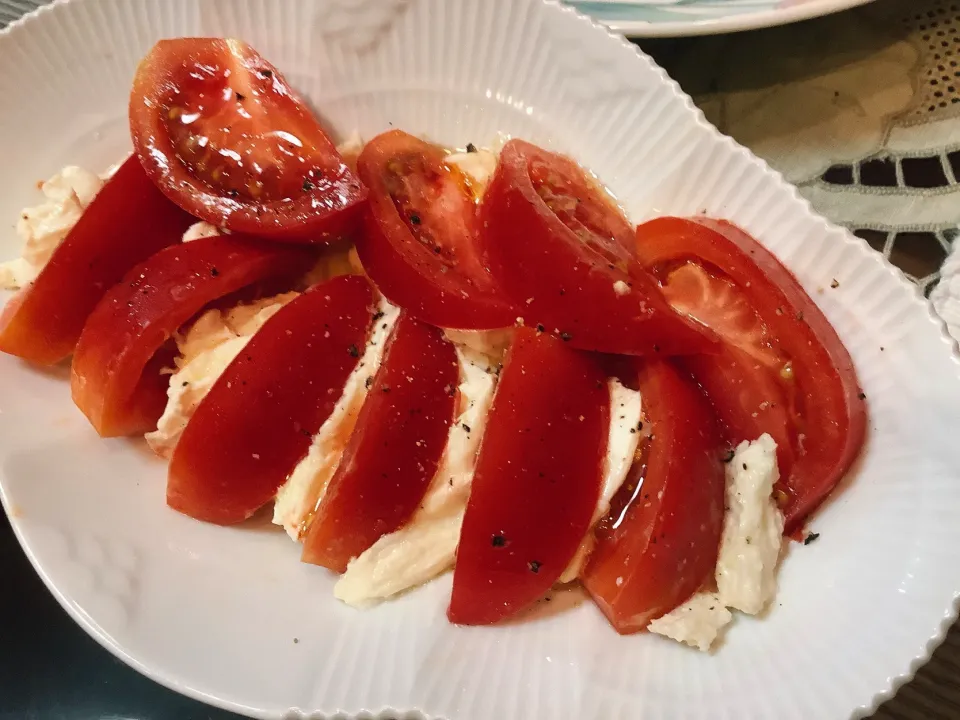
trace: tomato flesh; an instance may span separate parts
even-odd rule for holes
[[[510,140],[503,149],[498,168],[482,199],[480,242],[489,271],[515,303],[526,325],[540,326],[570,342],[573,347],[622,354],[680,354],[708,350],[713,343],[711,332],[671,309],[656,283],[636,262],[632,254],[633,230],[612,203],[576,163],[519,140]]]
[[[395,129],[375,137],[364,148],[358,160],[358,174],[371,191],[365,219],[365,231],[357,241],[357,250],[366,271],[388,299],[422,320],[441,327],[472,329],[489,329],[510,326],[518,316],[510,302],[505,299],[483,265],[477,249],[478,222],[475,199],[465,176],[457,168],[444,164],[445,153],[442,149]]]
[[[180,327],[209,303],[254,283],[273,277],[288,276],[309,262],[310,255],[303,250],[238,236],[221,236],[202,239],[164,249],[130,271],[125,278],[108,292],[90,315],[77,346],[72,365],[71,387],[74,401],[102,437],[143,433],[155,427],[166,400],[166,379],[144,372],[149,362]]]
[[[293,468],[307,453],[311,440],[334,409],[350,373],[355,369],[371,323],[373,296],[369,283],[360,276],[340,276],[306,291],[270,318],[226,369],[197,408],[175,448],[168,473],[167,505],[192,517],[221,525],[244,521],[272,499]]]
[[[382,536],[402,527],[417,509],[436,472],[444,452],[455,408],[455,399],[459,373],[455,349],[438,330],[402,313],[396,323],[348,444],[304,538],[303,561],[323,566],[338,572],[345,572],[349,561],[366,550]]]
[[[130,268],[161,249],[180,242],[182,235],[193,219],[161,194],[145,174],[134,156],[125,161],[106,183],[56,250],[37,278],[12,298],[0,315],[0,350],[42,365],[50,365],[61,361],[73,352],[88,316],[109,288],[116,284]]]
[[[639,365],[639,384],[649,437],[641,446],[642,459],[636,463],[630,477],[614,497],[609,514],[596,530],[597,544],[581,580],[612,626],[622,635],[645,629],[649,622],[673,610],[712,578],[716,564],[723,522],[725,484],[721,457],[723,441],[711,408],[694,383],[667,361],[649,360]]]
[[[358,226],[366,192],[304,102],[276,69],[246,43],[232,39],[183,38],[158,42],[139,65],[130,99],[129,114],[135,149],[148,175],[171,200],[201,219],[235,231],[290,241],[328,242],[351,232]]]
[[[491,624],[512,616],[539,600],[557,581],[574,556],[589,527],[599,496],[610,411],[605,373],[596,357],[575,350],[550,335],[519,327],[502,371],[480,450],[460,536],[448,619],[459,624]]]
[[[781,477],[776,493],[785,517],[785,533],[797,534],[807,517],[823,502],[855,460],[864,441],[866,422],[866,408],[851,357],[827,319],[786,268],[772,254],[746,233],[727,222],[708,219],[660,218],[637,228],[637,254],[643,264],[660,278],[668,298],[681,310],[711,325],[729,349],[713,365],[711,357],[685,359],[712,401],[733,442],[753,439],[768,431],[778,443],[778,463]],[[734,322],[717,307],[736,308]],[[691,291],[692,287],[709,288],[706,292]],[[715,291],[722,286],[725,296]]]

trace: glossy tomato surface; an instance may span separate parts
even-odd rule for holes
[[[401,527],[418,508],[436,472],[445,449],[454,413],[459,370],[455,349],[440,331],[402,312],[390,336],[379,368],[373,378],[349,442],[304,538],[303,560],[343,573],[349,561],[366,550],[382,536]]]
[[[827,319],[786,268],[772,254],[745,232],[726,222],[707,219],[660,218],[640,226],[637,231],[637,253],[642,263],[659,277],[673,306],[712,327],[728,348],[713,365],[710,358],[689,358],[690,368],[713,401],[733,443],[754,439],[769,431],[778,444],[780,476],[778,499],[785,516],[785,532],[793,535],[833,489],[858,455],[865,435],[866,407],[851,357]]]
[[[222,374],[196,410],[174,450],[168,474],[167,505],[194,518],[220,524],[242,522],[271,500],[297,463],[305,456],[315,434],[332,412],[343,391],[347,378],[357,365],[371,325],[373,295],[367,279],[357,276],[340,276],[306,291],[269,319]]]
[[[639,385],[644,409],[646,438],[641,441],[640,457],[611,504],[611,512],[596,530],[597,542],[581,581],[618,633],[630,633],[645,629],[649,622],[673,610],[712,578],[716,563],[723,524],[725,484],[722,460],[723,441],[711,407],[692,380],[668,361],[650,360],[639,364]]]
[[[108,292],[90,315],[77,346],[72,365],[71,388],[74,401],[102,437],[143,433],[154,428],[166,401],[167,376],[144,372],[149,362],[180,327],[208,304],[249,285],[272,277],[289,276],[309,263],[311,254],[300,248],[233,235],[204,238],[164,249],[133,269]]]
[[[119,281],[130,268],[163,248],[180,242],[182,235],[193,219],[159,192],[144,172],[136,158],[131,156],[106,183],[56,250],[37,278],[10,300],[0,315],[0,350],[39,364],[50,365],[64,359],[73,352],[88,316],[106,292]]]
[[[498,168],[482,199],[480,243],[487,268],[513,300],[527,325],[543,327],[578,348],[625,354],[679,354],[708,350],[713,343],[712,333],[674,311],[664,298],[656,282],[636,262],[633,256],[633,230],[612,201],[575,162],[520,140],[510,140],[503,149]]]
[[[276,69],[247,44],[235,39],[182,38],[158,42],[139,65],[130,98],[129,115],[135,150],[147,173],[167,196],[190,213],[217,226],[253,235],[300,242],[327,242],[354,231],[367,194],[307,106]]]
[[[573,349],[553,336],[519,327],[502,371],[479,453],[459,543],[448,618],[458,624],[491,624],[517,614],[544,596],[569,565],[588,530],[599,496],[610,415],[606,375],[596,357]]]
[[[443,149],[398,130],[392,130],[373,138],[364,148],[358,160],[358,174],[370,190],[370,198],[365,218],[365,232],[357,241],[357,250],[365,269],[386,297],[420,319],[440,327],[472,329],[490,329],[512,325],[518,315],[483,266],[477,247],[478,223],[476,200],[467,179],[459,169],[444,162],[446,154]]]

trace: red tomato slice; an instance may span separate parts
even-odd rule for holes
[[[640,364],[639,384],[649,437],[641,446],[642,457],[612,502],[610,513],[597,529],[597,543],[581,581],[618,633],[625,634],[645,629],[649,622],[678,607],[711,578],[716,565],[724,513],[725,482],[721,457],[723,442],[711,408],[692,381],[667,362],[656,360]]]
[[[403,313],[396,323],[348,444],[305,536],[302,560],[344,573],[349,561],[366,550],[382,536],[401,527],[417,509],[435,474],[444,451],[455,408],[455,391],[459,376],[456,352],[440,331]]]
[[[357,228],[366,193],[304,102],[271,64],[245,43],[232,39],[183,38],[159,41],[139,65],[128,107],[135,150],[148,174],[170,199],[201,219],[237,232],[299,242],[328,242]]]
[[[350,373],[355,369],[371,323],[373,296],[368,281],[360,276],[341,276],[314,287],[285,306],[265,323],[228,367],[197,408],[174,450],[168,474],[167,505],[192,517],[221,525],[244,521],[272,499],[296,464],[306,455],[312,439],[336,405]]]
[[[210,302],[266,278],[289,275],[308,264],[311,255],[298,247],[279,245],[239,236],[221,236],[206,238],[164,249],[129,272],[125,278],[107,293],[91,314],[83,330],[73,360],[71,386],[74,401],[102,437],[143,433],[154,428],[165,403],[167,383],[155,381],[158,376],[143,372],[151,359],[180,327]],[[142,392],[135,392],[139,382]]]
[[[182,235],[193,219],[163,196],[145,174],[135,156],[126,160],[106,183],[52,256],[35,281],[12,298],[0,315],[0,350],[39,364],[50,365],[59,362],[72,353],[88,316],[107,290],[118,282],[130,268],[163,248],[180,242]]]
[[[519,327],[502,371],[478,458],[460,537],[448,618],[458,624],[491,624],[513,615],[540,599],[562,575],[588,530],[599,495],[609,421],[609,400],[605,374],[596,357],[572,349],[550,335]]]
[[[420,319],[440,327],[471,329],[490,329],[513,325],[517,312],[502,295],[482,263],[477,250],[478,223],[474,196],[464,175],[459,170],[444,163],[445,153],[442,149],[395,129],[377,136],[365,146],[358,160],[358,173],[370,190],[364,233],[357,241],[357,250],[365,269],[386,297]]]
[[[708,350],[712,342],[709,331],[675,312],[664,299],[657,283],[638,266],[632,255],[632,229],[597,184],[574,162],[517,139],[504,146],[496,173],[486,191],[481,206],[482,230],[479,237],[490,272],[514,301],[527,325],[538,325],[570,342],[573,347],[623,354],[679,354]]]
[[[781,478],[778,488],[787,534],[795,533],[832,490],[857,457],[865,435],[866,409],[851,357],[827,319],[786,268],[770,252],[743,231],[726,222],[707,219],[660,218],[637,228],[637,252],[642,263],[660,277],[669,300],[679,309],[712,326],[740,361],[716,368],[708,358],[690,359],[690,367],[712,400],[733,441],[752,440],[767,430],[777,441]]]

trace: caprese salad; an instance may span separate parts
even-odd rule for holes
[[[43,203],[23,211],[17,227],[24,240],[23,256],[0,266],[0,283],[17,290],[0,315],[0,350],[43,366],[71,359],[72,399],[102,437],[143,434],[156,455],[169,459],[166,501],[173,510],[212,524],[240,524],[264,508],[300,547],[302,560],[337,572],[336,597],[355,607],[382,601],[454,570],[448,619],[459,624],[492,624],[522,613],[562,584],[580,582],[619,633],[647,630],[708,650],[734,610],[756,615],[771,601],[783,536],[809,540],[803,525],[849,469],[864,440],[866,410],[851,358],[823,314],[774,255],[740,229],[720,219],[664,217],[634,227],[605,190],[574,161],[519,139],[453,151],[396,129],[336,146],[280,71],[238,39],[180,39],[158,42],[137,69],[128,109],[134,153],[103,177],[69,166],[42,185]]]

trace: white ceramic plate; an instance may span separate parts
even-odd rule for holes
[[[589,14],[615,31],[634,37],[674,37],[713,34],[748,30],[785,24],[826,15],[865,4],[873,0],[567,0],[570,4]]]
[[[3,159],[0,247],[10,257],[18,250],[12,228],[20,208],[36,201],[35,183],[68,162],[103,169],[129,149],[124,108],[136,63],[158,37],[219,34],[245,38],[284,71],[337,130],[370,136],[393,125],[454,145],[487,143],[501,130],[571,153],[608,183],[636,221],[658,213],[706,213],[732,219],[763,240],[795,273],[835,326],[855,358],[871,412],[867,449],[848,485],[814,520],[818,543],[792,548],[783,565],[779,600],[764,620],[738,620],[715,656],[706,656],[653,636],[617,637],[591,605],[563,595],[526,621],[495,628],[454,628],[444,620],[449,577],[371,611],[359,612],[335,602],[327,572],[299,563],[299,554],[282,532],[259,524],[228,529],[197,523],[164,506],[164,467],[139,441],[99,441],[71,403],[64,371],[42,372],[0,357],[0,491],[15,530],[38,572],[71,615],[109,649],[137,669],[180,692],[260,718],[322,716],[394,709],[454,720],[595,720],[840,719],[869,712],[927,658],[953,618],[960,579],[960,444],[955,439],[960,398],[960,366],[940,323],[901,275],[860,241],[815,216],[795,191],[754,157],[712,129],[672,82],[632,46],[558,4],[529,0],[71,0],[43,9],[0,35],[0,155]]]

